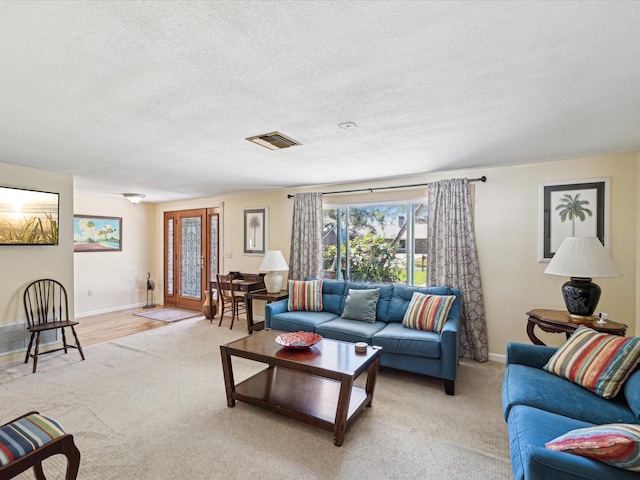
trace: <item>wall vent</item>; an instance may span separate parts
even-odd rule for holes
[[[23,351],[27,348],[30,336],[25,323],[8,324],[0,325],[0,355],[8,354]],[[41,337],[40,346],[58,342],[58,329],[41,332]]]
[[[269,133],[246,138],[246,140],[272,150],[277,150],[287,148],[294,146],[301,145],[301,143],[277,131]]]

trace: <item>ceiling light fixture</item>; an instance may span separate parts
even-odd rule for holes
[[[145,198],[145,194],[133,193],[123,193],[123,196],[130,201],[134,205],[138,203]]]

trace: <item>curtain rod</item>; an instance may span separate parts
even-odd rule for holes
[[[349,190],[326,192],[322,192],[323,195],[328,195],[350,193],[365,192],[371,192],[371,193],[375,190],[384,190],[405,188],[409,188],[422,186],[426,186],[431,182],[425,183],[408,185],[392,186],[382,187],[366,188]],[[469,179],[470,182],[483,182],[483,183],[487,181],[487,177],[483,175],[479,178]],[[289,194],[288,193],[287,198],[294,198],[295,195]]]

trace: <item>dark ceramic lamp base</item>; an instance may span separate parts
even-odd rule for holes
[[[562,287],[563,295],[567,309],[573,319],[580,320],[589,320],[595,318],[594,313],[601,294],[601,288],[590,280],[592,278],[587,278],[571,277],[570,281],[566,282]]]

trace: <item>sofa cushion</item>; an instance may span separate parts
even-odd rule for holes
[[[456,297],[452,295],[432,295],[414,292],[411,301],[403,318],[402,324],[408,328],[428,331],[440,333],[449,314],[452,304]]]
[[[322,280],[308,280],[304,281],[298,280],[288,280],[288,311],[323,311],[322,296]]]
[[[589,458],[600,461],[619,468],[636,471],[640,471],[640,425],[634,424],[606,424],[572,430],[546,443],[545,447],[551,450],[564,452]]]
[[[539,368],[518,364],[508,364],[503,380],[502,393],[502,406],[505,419],[510,416],[510,412],[515,405],[526,405],[594,424],[613,423],[633,423],[637,421],[635,415],[627,405],[618,398],[610,400],[606,400],[579,386]]]
[[[386,326],[385,322],[378,321],[371,323],[340,318],[319,324],[316,328],[316,332],[323,337],[351,342],[366,342],[371,344],[371,339],[374,334]]]
[[[322,290],[323,311],[331,312],[339,316],[342,313],[345,299],[345,294],[346,282],[341,280],[323,279]]]
[[[289,312],[280,313],[271,317],[271,321],[270,328],[275,330],[290,331],[302,331],[315,332],[317,325],[338,318],[336,314],[324,311],[320,312],[293,311]]]
[[[579,385],[591,391],[604,398],[613,398],[620,390],[623,384],[640,360],[640,337],[622,337],[599,332],[584,326],[579,326],[562,347],[560,347],[543,368],[552,373]]]
[[[376,309],[376,320],[388,321],[388,313],[389,305],[393,292],[393,284],[360,282],[350,282],[346,282],[345,291],[345,299],[346,297],[346,293],[350,290],[357,290],[378,289],[380,291]]]
[[[637,480],[637,474],[632,472],[616,468],[591,459],[545,449],[543,444],[571,430],[593,426],[589,423],[580,421],[527,406],[518,405],[513,408],[508,420],[508,428],[510,447],[510,453],[514,480],[534,479],[539,480],[575,480],[598,479]]]
[[[399,323],[389,323],[382,329],[373,335],[372,344],[376,346],[381,346],[384,353],[394,353],[419,357],[436,358],[440,358],[441,354],[441,338],[439,334],[427,331],[410,329]]]
[[[388,317],[387,321],[402,323],[406,311],[411,301],[414,292],[435,295],[450,295],[454,292],[448,287],[419,287],[400,284],[393,284],[393,293],[389,304]],[[454,313],[455,305],[450,313]]]
[[[377,304],[380,292],[380,289],[365,289],[361,290],[357,289],[349,289],[343,312],[341,317],[344,318],[372,323],[376,321],[376,314]]]

